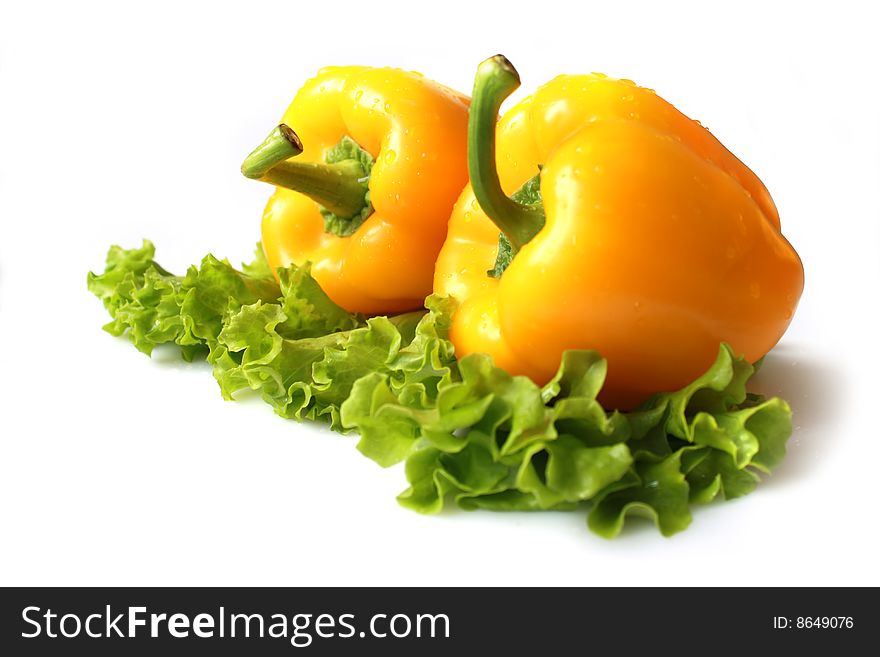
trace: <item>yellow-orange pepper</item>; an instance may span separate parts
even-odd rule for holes
[[[449,213],[467,178],[466,135],[469,98],[415,73],[387,68],[333,67],[322,70],[301,88],[283,116],[282,123],[242,164],[244,175],[278,185],[266,207],[262,224],[262,245],[271,268],[311,262],[313,276],[335,302],[349,311],[370,314],[392,313],[420,307],[431,290],[434,262],[444,239]]]
[[[559,76],[508,111],[494,129],[500,102],[520,84],[517,73],[500,55],[484,62],[478,70],[471,107],[469,184],[459,198],[450,221],[448,237],[436,264],[434,290],[460,300],[450,334],[458,356],[486,351],[506,370],[544,382],[554,374],[565,349],[596,349],[608,360],[608,374],[600,400],[608,407],[631,408],[657,392],[675,390],[695,379],[713,363],[722,340],[755,362],[775,345],[790,323],[803,288],[803,267],[797,254],[781,233],[777,209],[762,182],[699,123],[692,121],[650,90],[597,74]],[[499,227],[517,251],[499,278],[489,275],[499,249]],[[539,174],[541,203],[527,205],[507,197]]]

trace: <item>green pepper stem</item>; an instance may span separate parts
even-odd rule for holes
[[[497,55],[482,62],[477,69],[473,90],[468,127],[468,164],[470,180],[477,200],[482,209],[507,237],[517,251],[539,232],[544,223],[543,209],[516,202],[507,196],[502,189],[496,168],[495,135],[499,109],[502,103],[520,84],[519,75],[511,63],[503,55]]]
[[[281,124],[246,158],[241,167],[241,171],[246,177],[289,189],[304,194],[331,212],[341,217],[351,217],[361,213],[365,200],[363,179],[366,174],[362,166],[352,159],[332,164],[287,161],[303,152],[303,145],[296,133],[285,124]]]
[[[279,124],[266,138],[244,161],[241,166],[241,173],[251,179],[259,179],[273,167],[282,162],[303,152],[303,145],[297,134],[285,124]]]

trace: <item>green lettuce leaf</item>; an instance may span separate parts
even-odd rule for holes
[[[756,368],[723,344],[712,367],[679,391],[658,394],[633,412],[606,411],[597,400],[608,368],[604,359],[593,351],[566,351],[555,376],[542,388],[526,377],[509,375],[484,354],[472,354],[456,360],[448,334],[456,303],[434,295],[425,300],[425,309],[390,317],[363,318],[337,307],[310,275],[309,266],[280,268],[277,283],[259,249],[255,262],[238,269],[210,255],[183,276],[174,276],[155,262],[153,245],[146,241],[140,249],[111,248],[103,274],[88,274],[88,288],[101,299],[113,319],[104,329],[115,335],[127,335],[138,349],[149,354],[158,343],[178,344],[185,359],[207,357],[225,399],[245,389],[255,391],[282,417],[326,421],[337,431],[359,433],[357,448],[383,468],[404,461],[408,488],[397,497],[401,505],[422,513],[436,513],[451,503],[465,510],[527,511],[584,509],[590,530],[608,539],[620,534],[630,517],[647,517],[666,537],[685,529],[691,522],[690,505],[746,495],[782,460],[792,428],[790,407],[784,401],[748,394],[746,386]]]
[[[101,298],[113,320],[103,328],[114,335],[127,334],[137,349],[149,355],[157,344],[174,343],[180,346],[183,358],[188,361],[208,355],[222,328],[224,318],[230,310],[258,301],[275,301],[282,293],[272,276],[256,278],[233,268],[228,261],[206,256],[199,267],[190,267],[185,276],[174,276],[154,261],[155,247],[146,239],[140,249],[125,250],[115,245],[109,250],[104,274],[88,273],[88,289]],[[253,273],[264,270],[258,259],[257,264],[248,267]]]
[[[440,388],[433,403],[412,403],[400,397],[381,374],[359,380],[344,406],[343,425],[361,432],[371,448],[363,452],[384,466],[406,457],[406,475],[411,486],[398,497],[402,505],[423,513],[436,513],[450,500],[463,509],[522,510],[567,509],[590,503],[589,527],[603,537],[617,536],[629,515],[651,518],[665,536],[685,529],[691,521],[689,503],[706,503],[719,496],[728,499],[749,493],[758,481],[757,471],[767,472],[780,462],[791,427],[791,412],[785,401],[746,395],[745,384],[755,369],[723,344],[715,363],[696,381],[679,391],[656,396],[640,408],[630,413],[606,412],[596,399],[605,379],[606,363],[595,351],[567,351],[555,377],[541,389],[525,377],[512,377],[492,364],[487,355],[475,354],[462,358]]]

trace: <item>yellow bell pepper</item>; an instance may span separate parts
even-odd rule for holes
[[[508,371],[545,383],[555,371],[566,349],[597,349],[608,361],[607,380],[600,399],[608,407],[631,408],[657,392],[679,389],[704,372],[714,361],[722,341],[753,362],[767,354],[788,327],[803,289],[803,268],[798,255],[781,233],[777,209],[762,182],[700,124],[688,118],[650,90],[598,74],[558,76],[507,112],[495,128],[500,102],[519,85],[519,76],[501,55],[482,63],[477,73],[471,109],[469,142],[470,178],[452,213],[447,240],[437,260],[434,291],[460,300],[450,334],[458,356],[485,351]]]
[[[310,262],[312,275],[335,303],[350,311],[371,314],[393,313],[420,307],[431,290],[434,262],[445,237],[449,213],[467,178],[466,145],[469,98],[417,74],[389,68],[335,67],[323,69],[302,87],[283,116],[282,123],[242,164],[243,174],[278,186],[266,206],[262,223],[262,245],[271,268]]]

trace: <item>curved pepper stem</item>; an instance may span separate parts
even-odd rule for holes
[[[468,125],[468,168],[472,187],[479,205],[489,218],[500,228],[516,251],[538,234],[544,223],[543,208],[518,203],[507,196],[502,189],[496,168],[495,145],[495,133],[499,109],[502,103],[520,84],[519,75],[511,63],[502,55],[497,55],[484,61],[479,65],[475,78]]]
[[[296,133],[285,124],[281,124],[246,158],[241,167],[242,174],[247,177],[302,193],[339,217],[353,217],[360,214],[366,206],[365,193],[367,188],[365,178],[369,174],[360,163],[354,160],[346,160],[332,164],[292,162],[287,160],[302,153],[303,145]]]

